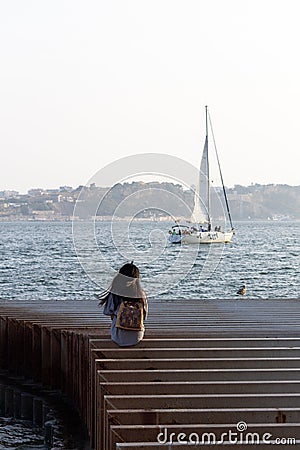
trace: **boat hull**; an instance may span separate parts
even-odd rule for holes
[[[180,236],[178,235],[174,236],[170,236],[170,243],[193,244],[202,244],[225,243],[230,243],[233,235],[233,231],[227,232],[211,231],[209,232],[200,232],[189,234],[184,234]]]

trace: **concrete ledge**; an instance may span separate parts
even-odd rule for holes
[[[90,436],[91,448],[96,450],[143,449],[158,448],[157,431],[167,426],[174,432],[181,427],[191,432],[195,429],[219,433],[227,427],[244,420],[249,427],[272,433],[282,432],[281,438],[295,437],[299,445],[300,401],[300,317],[299,302],[295,300],[237,300],[150,301],[150,316],[146,326],[146,338],[135,348],[120,348],[109,339],[109,321],[94,302],[33,302],[29,305],[25,302],[3,302],[0,306],[0,355],[1,367],[21,376],[31,377],[46,386],[60,390],[67,395],[79,411]],[[233,448],[246,450],[250,445],[235,444]],[[267,445],[261,444],[258,449],[263,450]],[[178,449],[187,447],[173,444]]]
[[[156,443],[158,448],[164,443],[173,443],[179,440],[191,441],[195,443],[197,439],[206,444],[215,440],[216,444],[226,440],[226,434],[228,439],[230,431],[237,434],[237,424],[229,424],[199,424],[191,425],[187,424],[177,425],[157,426],[153,425],[145,426],[111,426],[109,440],[108,444],[109,448],[118,448],[118,443],[132,442],[145,444]],[[276,439],[293,439],[298,433],[300,424],[265,424],[259,425],[250,423],[242,435],[238,431],[238,439],[241,440],[241,435],[250,445],[264,438],[274,441]],[[291,440],[289,445],[295,445]],[[160,445],[158,445],[158,437],[160,440]],[[232,448],[236,446],[232,444]]]
[[[95,367],[105,370],[145,370],[157,370],[168,369],[172,365],[176,366],[177,369],[188,369],[192,368],[197,369],[244,369],[267,368],[275,368],[279,366],[282,368],[300,368],[300,358],[289,357],[263,358],[258,357],[256,358],[212,358],[190,358],[174,358],[140,359],[101,359],[95,358]],[[92,352],[92,358],[96,356],[98,352]]]
[[[261,381],[265,381],[269,380],[278,381],[282,379],[287,380],[300,380],[300,368],[290,368],[254,369],[184,369],[184,370],[173,368],[163,370],[152,370],[122,371],[114,370],[116,371],[100,370],[98,371],[99,381],[106,382],[116,382],[121,379],[126,382],[133,381],[150,381],[154,383],[158,383],[166,381],[203,381],[252,381],[253,379]]]
[[[139,449],[148,450],[158,449],[157,443],[149,443],[145,442],[143,443],[120,443],[116,444],[116,450],[120,450],[124,449],[129,450],[135,450]],[[171,448],[176,448],[176,450],[186,450],[187,446],[181,444],[173,443]],[[249,446],[248,444],[240,445],[235,444],[233,449],[240,450],[244,450]],[[261,442],[258,447],[261,450],[270,450],[270,444],[264,444]],[[197,448],[209,449],[213,449],[217,448],[215,444],[209,444],[204,447],[199,447]],[[225,442],[223,445],[225,449],[232,449],[232,442]],[[161,448],[170,449],[170,444],[163,444],[158,447]],[[297,440],[294,445],[300,445],[300,440]]]

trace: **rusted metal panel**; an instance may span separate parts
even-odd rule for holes
[[[39,325],[35,324],[33,324],[32,329],[32,369],[34,378],[38,381],[42,381],[42,372],[43,374],[42,366],[42,362],[43,358],[42,353],[42,331]]]
[[[50,336],[50,346],[51,364],[51,368],[50,377],[51,375],[50,383],[51,387],[55,389],[61,388],[61,334],[60,330],[52,329]]]

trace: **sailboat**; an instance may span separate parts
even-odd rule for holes
[[[213,228],[211,216],[211,209],[210,194],[211,186],[209,170],[209,156],[208,121],[209,115],[207,106],[205,106],[205,111],[206,133],[204,146],[201,161],[199,178],[194,195],[194,208],[188,225],[176,223],[169,232],[169,239],[170,243],[197,244],[228,243],[231,242],[234,232],[227,196],[220,165],[217,149],[215,144],[215,149],[222,186],[222,191],[231,228],[229,231],[222,230],[220,226],[216,226]],[[215,143],[211,123],[210,120],[210,127],[214,145]]]

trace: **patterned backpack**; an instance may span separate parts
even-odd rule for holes
[[[144,329],[143,318],[144,320],[144,312],[143,305],[140,301],[127,300],[123,300],[121,303],[117,314],[116,327],[122,329],[128,330],[143,331]]]

